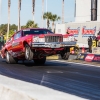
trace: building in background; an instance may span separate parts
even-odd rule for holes
[[[89,36],[95,36],[93,35],[97,36],[97,34],[100,30],[100,0],[75,0],[75,22],[71,22],[62,24],[56,24],[56,28],[55,33],[60,34],[66,34],[67,32],[74,35],[74,37],[78,40],[77,43],[80,46],[78,47],[83,47],[83,46],[87,48],[88,48],[88,41],[87,41]]]
[[[94,21],[100,21],[100,0],[76,0],[76,3],[75,8],[76,6],[75,10],[76,8],[75,13],[76,11],[75,16],[75,22],[81,22]]]

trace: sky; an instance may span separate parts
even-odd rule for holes
[[[33,20],[32,9],[32,0],[22,0],[21,11],[21,25],[25,25],[28,20]],[[75,8],[74,10],[75,6],[75,0],[64,0],[64,20],[65,22],[69,22],[74,21],[74,14]],[[61,17],[62,15],[62,0],[47,0],[47,10],[48,12],[52,12],[52,14],[56,14]],[[11,0],[11,5],[10,20],[10,24],[14,24],[18,25],[18,0]],[[0,9],[0,24],[4,24],[8,22],[8,0],[1,0],[2,2],[0,6],[1,6]],[[35,13],[34,17],[35,23],[37,23],[39,27],[42,27],[42,17],[41,19],[42,13],[42,0],[34,0],[36,1],[35,4]],[[46,0],[44,0],[44,12],[46,12]],[[44,22],[44,27],[46,27],[45,23],[47,22],[45,20]],[[61,23],[61,19],[60,21],[54,23]]]

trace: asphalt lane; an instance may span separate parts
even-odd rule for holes
[[[62,61],[64,62],[58,61],[50,61],[48,60],[44,66],[35,65],[33,62],[27,62],[27,61],[23,63],[24,62],[20,62],[17,64],[7,64],[5,61],[0,58],[0,74],[5,76],[21,80],[45,86],[60,91],[71,94],[87,99],[92,100],[100,100],[100,69],[99,67],[86,65],[71,63],[67,63],[67,61]]]

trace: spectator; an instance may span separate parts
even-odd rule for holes
[[[88,40],[89,52],[92,52],[92,39],[91,35],[88,39]]]
[[[66,34],[70,34],[67,30]]]
[[[93,40],[97,40],[96,39],[95,33],[92,37]]]
[[[98,45],[96,46],[100,47],[100,30],[97,34],[97,39],[96,39],[98,43]]]

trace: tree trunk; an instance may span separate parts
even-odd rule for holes
[[[54,32],[54,21],[52,24],[52,32]]]
[[[62,0],[62,25],[64,22],[64,0]]]
[[[8,41],[9,35],[9,30],[10,18],[10,6],[11,2],[12,1],[8,0],[8,21],[7,32],[6,43]]]
[[[47,18],[47,27],[49,30],[49,20]]]
[[[20,30],[20,9],[18,12],[18,30]]]
[[[33,22],[35,20],[34,17],[34,12],[32,12],[33,16]]]
[[[43,18],[44,12],[44,0],[42,0],[42,28],[44,28],[44,22]]]
[[[34,22],[34,18],[35,8],[35,0],[32,0],[32,8],[33,20]]]

